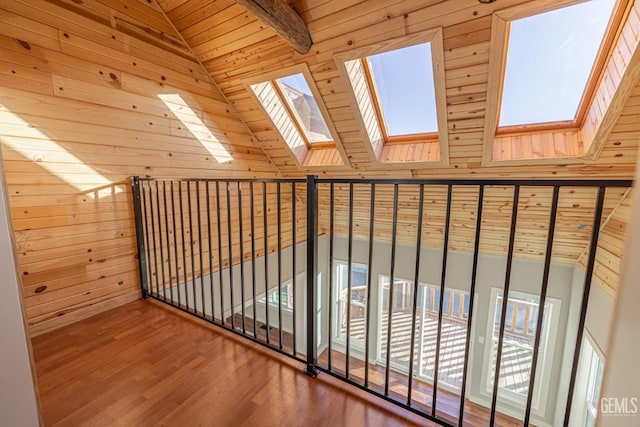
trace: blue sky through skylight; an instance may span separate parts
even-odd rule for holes
[[[614,7],[616,0],[594,0],[511,22],[499,126],[505,126],[574,120]]]
[[[437,121],[434,79],[432,67],[431,48],[429,42],[409,47],[374,55],[368,57],[377,91],[379,103],[387,130],[388,136],[437,132]]]

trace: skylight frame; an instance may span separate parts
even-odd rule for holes
[[[363,140],[373,163],[386,168],[405,168],[409,165],[424,167],[440,167],[449,165],[448,129],[444,64],[443,27],[436,27],[431,29],[396,38],[358,47],[335,54],[334,58],[342,79],[346,87],[346,91]],[[361,59],[370,56],[425,43],[431,44],[431,61],[435,91],[437,133],[433,134],[417,134],[387,137],[383,136],[378,113],[371,92],[371,85],[367,80]],[[361,92],[363,87],[366,87],[365,93]],[[361,85],[363,79],[365,84]]]
[[[544,9],[524,11],[511,15],[507,13],[503,18],[506,22],[504,42],[502,49],[502,60],[500,66],[500,76],[499,95],[497,101],[497,111],[495,119],[496,127],[494,134],[498,136],[523,134],[554,130],[580,130],[585,123],[589,108],[593,102],[597,87],[601,80],[613,47],[620,34],[622,21],[628,12],[629,0],[617,0],[606,28],[604,37],[598,50],[594,64],[587,80],[587,84],[579,102],[575,118],[571,120],[562,120],[539,123],[499,126],[509,45],[509,38],[511,23],[518,20],[556,10],[567,8],[587,1],[564,0]]]

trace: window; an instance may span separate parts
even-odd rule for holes
[[[351,269],[351,294],[348,296],[349,288],[349,273],[348,264],[339,261],[336,265],[336,273],[333,292],[336,316],[335,314],[336,321],[334,325],[334,337],[339,344],[346,344],[347,330],[347,322],[349,322],[350,332],[350,347],[354,347],[358,349],[364,350],[364,343],[366,324],[367,284],[368,271],[366,266],[357,264],[352,264]]]
[[[629,40],[637,34],[640,24],[628,13],[633,2],[626,0],[559,0],[555,2],[532,2],[499,10],[493,14],[492,30],[495,39],[490,50],[486,116],[483,137],[486,146],[483,152],[483,163],[497,165],[506,161],[513,165],[528,164],[530,160],[592,159],[597,158],[616,121],[607,119],[612,115],[617,116],[617,110],[610,108],[626,97],[627,91],[619,85],[629,70],[630,59]]]
[[[533,353],[539,309],[539,300],[538,296],[515,292],[511,292],[507,303],[502,354],[498,387],[498,394],[506,399],[519,404],[524,404],[528,394]],[[551,368],[554,338],[559,316],[559,300],[547,298],[545,306],[538,357],[535,391],[532,406],[538,413],[544,410],[541,404],[541,394],[548,386]],[[487,334],[490,339],[485,360],[486,393],[492,393],[496,362],[503,298],[502,291],[496,288],[492,290],[492,303]]]
[[[446,124],[446,99],[443,63],[442,30],[437,29],[403,38],[389,40],[380,44],[364,47],[337,55],[336,60],[344,80],[350,83],[351,89],[348,93],[352,98],[351,103],[359,120],[363,137],[369,141],[370,152],[375,161],[382,163],[433,162],[445,165],[448,161],[448,130]]]
[[[470,298],[467,292],[447,288],[444,293],[442,323],[441,353],[438,377],[439,385],[454,391],[461,390]],[[428,383],[433,383],[434,376],[438,318],[440,299],[440,286],[420,284],[417,291],[416,318],[416,340],[414,344],[415,376]],[[411,342],[411,326],[413,311],[413,298],[414,290],[413,281],[395,279],[392,289],[393,294],[391,324],[391,342],[390,367],[398,372],[408,373]],[[386,356],[389,310],[389,295],[390,289],[388,276],[380,276],[380,287],[381,285],[378,330],[378,359],[381,364],[386,364]]]
[[[329,143],[333,142],[332,137],[325,120],[306,80],[302,73],[301,73],[277,79],[272,83],[277,89],[280,96],[285,102],[288,108],[289,114],[294,118],[298,128],[304,136],[307,144],[312,145],[320,142]]]
[[[582,346],[580,362],[576,385],[576,395],[574,401],[574,407],[576,410],[573,416],[577,417],[579,426],[590,427],[594,427],[598,413],[600,393],[602,383],[604,367],[604,360],[589,334],[585,330]]]
[[[499,127],[565,121],[571,122],[577,118],[579,107],[590,79],[596,79],[592,72],[605,37],[607,27],[612,15],[616,0],[594,0],[513,21],[510,24]]]
[[[278,307],[279,298],[280,298],[282,309],[293,310],[294,305],[293,294],[293,282],[290,280],[283,285],[280,290],[276,289],[268,293],[268,297],[269,305]],[[261,303],[265,303],[265,297],[260,300]]]
[[[336,137],[337,133],[328,119],[328,113],[324,105],[307,66],[303,64],[279,72],[243,81],[247,89],[257,100],[288,147],[295,160],[300,167],[325,166],[344,166],[347,162],[345,153]]]
[[[430,43],[427,42],[362,58],[363,63],[376,106],[378,117],[386,142],[407,140],[401,136],[415,136],[419,135],[436,137],[437,123],[435,91]]]

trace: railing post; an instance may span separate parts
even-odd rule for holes
[[[137,244],[138,256],[138,262],[140,281],[142,299],[146,299],[147,295],[148,283],[146,260],[146,251],[144,243],[144,231],[142,219],[141,198],[140,180],[138,176],[132,176],[132,185],[134,204],[134,212]]]
[[[316,364],[317,360],[316,308],[317,304],[316,298],[317,294],[316,274],[317,270],[317,230],[318,212],[317,203],[318,199],[317,190],[317,176],[308,174],[307,179],[307,261],[307,279],[306,277],[307,286],[306,305],[307,309],[306,316],[307,328],[306,332],[307,340],[307,365],[304,372],[308,375],[314,378],[317,376]]]

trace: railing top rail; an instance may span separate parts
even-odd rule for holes
[[[136,178],[141,181],[154,182],[154,181],[159,182],[235,182],[276,183],[305,183],[307,179],[301,178],[174,178],[152,177],[139,177],[135,176],[132,178]]]
[[[625,188],[633,186],[634,181],[627,179],[538,179],[418,179],[406,178],[402,179],[384,178],[317,178],[318,184],[362,184],[391,185],[395,184],[404,185],[441,185],[464,186],[515,186],[538,187],[551,187],[555,186],[564,187],[612,187]],[[245,182],[268,183],[306,183],[306,178],[189,178],[135,177],[141,181],[190,182]]]
[[[551,187],[555,186],[566,187],[629,187],[633,186],[633,180],[613,179],[598,180],[590,179],[585,180],[569,179],[460,179],[358,179],[336,178],[318,178],[318,184],[332,183],[337,184],[379,184],[438,185],[475,186],[522,186]]]

